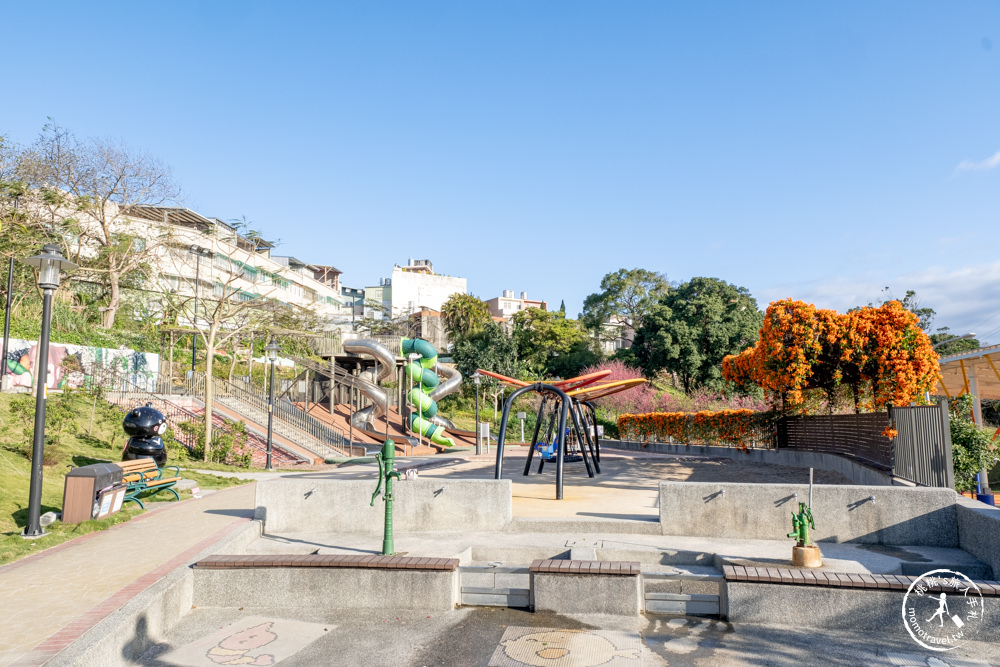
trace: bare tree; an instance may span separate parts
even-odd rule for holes
[[[210,295],[202,295],[196,300],[194,295],[184,295],[167,290],[165,296],[167,307],[180,315],[196,330],[206,352],[205,415],[205,461],[209,460],[212,440],[214,397],[213,371],[215,351],[232,341],[237,341],[251,332],[270,329],[277,303],[270,298],[276,289],[272,286],[260,294],[260,285],[253,285],[252,277],[247,274],[245,266],[237,263],[227,271],[208,272],[213,277],[214,287]],[[195,257],[187,248],[171,245],[168,253],[178,273],[193,272]],[[197,313],[194,307],[197,300]]]
[[[168,167],[147,153],[132,149],[120,142],[100,139],[80,140],[67,130],[50,121],[43,129],[39,139],[21,156],[19,174],[35,191],[37,208],[48,218],[43,222],[55,233],[68,232],[69,237],[78,239],[74,247],[68,248],[81,268],[78,274],[105,285],[106,292],[101,324],[105,328],[112,328],[122,303],[122,286],[146,277],[144,270],[153,254],[168,241],[168,234],[150,238],[149,222],[135,222],[127,215],[130,207],[142,205],[154,206],[175,202],[179,196],[179,190]]]

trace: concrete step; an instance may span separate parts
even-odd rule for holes
[[[531,577],[527,566],[508,566],[471,565],[459,567],[459,576],[461,600],[461,605],[478,606],[492,606],[516,608],[529,608],[531,603]]]
[[[318,440],[312,436],[286,424],[278,419],[273,421],[272,427],[275,432],[324,458],[330,456],[345,456],[341,450]],[[248,404],[233,397],[226,396],[215,399],[220,403],[257,423],[262,425],[267,423],[267,414],[256,409]]]
[[[555,533],[588,534],[598,533],[611,534],[633,534],[656,535],[662,533],[658,517],[651,517],[647,519],[623,520],[618,519],[612,520],[596,518],[592,519],[580,518],[537,518],[515,517],[509,525],[507,532],[518,533]]]
[[[659,593],[647,594],[644,599],[645,613],[676,615],[711,616],[720,617],[720,600],[719,596],[691,594],[693,595]]]
[[[713,567],[688,566],[684,568],[670,567],[654,572],[643,572],[643,586],[644,608],[647,613],[716,616],[720,616],[720,599],[723,591],[724,577],[722,573]]]

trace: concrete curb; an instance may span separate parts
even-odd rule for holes
[[[871,486],[891,486],[896,484],[891,476],[845,458],[832,454],[786,450],[764,449],[752,449],[745,451],[731,447],[659,443],[645,443],[636,441],[602,440],[600,448],[616,449],[649,453],[657,453],[716,457],[801,468],[812,468],[837,472],[852,480],[853,484]]]

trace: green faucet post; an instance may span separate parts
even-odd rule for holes
[[[806,503],[800,502],[798,514],[792,513],[793,525],[793,531],[786,536],[797,540],[796,546],[801,547],[807,546],[811,544],[808,531],[810,527],[815,531],[815,526],[811,512],[811,508],[806,505]]]
[[[392,507],[393,498],[392,491],[392,479],[400,479],[400,473],[394,470],[395,446],[393,440],[387,439],[383,445],[382,450],[375,457],[379,467],[379,476],[377,488],[373,494],[370,505],[374,505],[375,499],[379,494],[383,480],[385,480],[385,491],[384,495],[385,507],[385,517],[382,555],[390,556],[394,554]]]

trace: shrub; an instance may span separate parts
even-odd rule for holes
[[[742,409],[738,410],[704,411],[695,413],[678,412],[666,413],[626,414],[619,417],[617,426],[620,434],[626,438],[666,442],[671,438],[684,444],[720,444],[744,449],[773,446],[775,430],[775,413]]]
[[[990,434],[975,424],[970,418],[973,399],[970,394],[964,394],[951,402],[950,427],[953,455],[953,465],[956,489],[960,491],[974,490],[976,486],[975,475],[983,470],[992,467],[996,453],[996,447]]]
[[[248,468],[252,465],[252,450],[250,445],[245,423],[223,419],[223,427],[214,429],[210,460],[212,462]],[[204,460],[205,440],[205,423],[201,420],[182,422],[178,424],[178,429],[195,437],[195,444],[189,455],[196,460]]]

